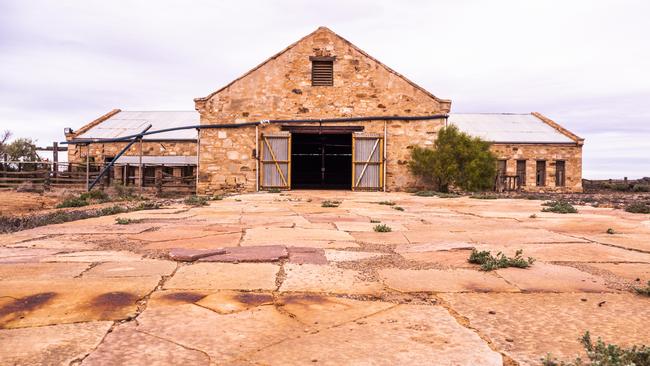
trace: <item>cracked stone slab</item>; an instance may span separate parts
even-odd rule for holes
[[[0,247],[0,263],[23,263],[38,262],[47,256],[55,254],[60,252],[60,250],[52,249],[28,248],[16,248]]]
[[[614,292],[606,286],[604,279],[582,271],[572,267],[556,265],[540,262],[536,262],[527,269],[513,268],[500,269],[495,272],[511,284],[523,291],[530,292]]]
[[[357,242],[361,242],[365,243],[385,245],[406,244],[409,242],[402,232],[387,232],[383,233],[375,232],[353,232],[351,234]]]
[[[55,281],[49,280],[14,280],[0,281],[0,312],[0,328],[14,328],[89,321],[126,319],[136,314],[137,308],[137,301],[149,293],[158,285],[160,277],[114,278],[83,278],[60,278]]]
[[[54,238],[49,238],[33,240],[30,241],[7,245],[7,247],[19,248],[50,249],[62,251],[79,250],[91,250],[97,248],[94,244],[79,240],[64,238],[66,237],[58,237]]]
[[[176,306],[149,306],[138,318],[138,325],[136,330],[173,342],[184,347],[202,351],[209,355],[213,364],[223,364],[234,361],[244,355],[269,346],[293,335],[302,333],[304,325],[286,315],[279,312],[273,305],[263,305],[248,310],[226,314],[221,314],[205,308],[191,304],[183,304]]]
[[[66,253],[62,253],[48,256],[41,259],[42,262],[109,262],[132,261],[138,261],[142,260],[142,256],[128,251],[120,251],[101,250],[97,251],[82,251]]]
[[[383,286],[378,282],[363,279],[361,275],[358,271],[330,266],[307,264],[287,264],[284,266],[286,277],[279,290],[285,292],[315,292],[334,293],[357,294],[377,294],[381,292]]]
[[[350,232],[374,232],[374,227],[380,224],[377,223],[363,222],[348,222],[344,221],[342,222],[334,222],[334,223],[338,230]],[[382,224],[388,225],[394,232],[404,231],[408,230],[400,223],[396,222],[382,222]]]
[[[198,259],[218,254],[223,254],[227,252],[224,248],[204,249],[173,248],[168,252],[170,259],[178,261],[190,262],[198,260]]]
[[[323,265],[328,263],[328,258],[327,260],[325,253],[327,251],[321,248],[299,247],[288,247],[289,258],[289,262],[296,264],[319,264]]]
[[[277,303],[285,311],[289,313],[296,319],[307,326],[308,329],[315,330],[336,326],[371,315],[395,306],[395,304],[379,301],[362,301],[339,297],[327,296],[316,294],[306,294],[297,293],[293,294],[286,294],[279,297]]]
[[[188,289],[211,290],[276,290],[276,275],[280,268],[278,265],[269,263],[197,263],[190,265],[181,267],[171,279],[166,282],[165,289]]]
[[[536,365],[549,351],[560,360],[573,361],[578,356],[586,358],[579,340],[588,329],[593,338],[601,337],[605,343],[613,343],[626,347],[636,344],[650,344],[650,334],[647,330],[647,320],[650,315],[650,298],[643,297],[627,293],[618,294],[608,293],[599,294],[591,293],[534,293],[506,294],[489,293],[485,294],[444,294],[440,295],[449,305],[462,316],[468,318],[470,325],[491,339],[497,348],[512,358],[521,365]]]
[[[260,350],[250,355],[246,356],[246,360],[254,364],[286,365],[305,364],[332,365],[359,365],[363,364],[382,365],[424,365],[434,363],[440,365],[472,365],[501,366],[503,361],[499,353],[491,350],[487,344],[474,332],[461,326],[445,309],[439,306],[424,306],[398,305],[389,309],[361,319],[338,326],[325,329],[319,332],[295,337]]]
[[[79,275],[89,267],[89,263],[2,263],[0,266],[0,280],[17,280],[21,279],[32,280],[47,280],[45,279],[55,280],[58,278],[72,278]]]
[[[0,330],[0,365],[67,365],[74,360],[83,357],[97,347],[113,323],[105,320],[99,322],[91,322],[53,325],[33,328],[8,329]]]
[[[456,268],[476,269],[476,266],[469,263],[468,259],[471,254],[472,250],[439,250],[435,251],[425,251],[421,252],[417,251],[413,252],[400,252],[401,256],[407,260],[421,262],[437,264],[443,267]]]
[[[641,262],[650,263],[650,253],[642,253],[609,246],[593,243],[588,243],[580,244],[576,243],[574,244],[541,244],[483,245],[476,245],[476,250],[490,250],[495,253],[501,251],[508,255],[513,256],[518,249],[523,249],[523,256],[527,257],[530,256],[542,261],[551,262],[559,261],[580,262]]]
[[[202,236],[199,237],[185,238],[170,240],[152,242],[148,242],[144,247],[146,249],[165,249],[176,248],[199,249],[211,249],[217,247],[234,247],[238,246],[241,238],[241,232],[220,233],[212,234],[208,231],[204,231]]]
[[[139,261],[115,262],[110,262],[102,263],[94,267],[82,275],[85,277],[126,277],[159,276],[164,276],[171,275],[176,267],[176,263],[169,261],[146,259]]]
[[[476,270],[460,269],[440,270],[436,269],[416,270],[408,269],[386,268],[378,271],[380,277],[387,286],[402,292],[488,292],[492,291],[503,292],[517,292],[519,290],[494,274]]]
[[[168,340],[138,331],[135,326],[130,324],[119,326],[109,333],[97,349],[90,354],[81,364],[89,366],[110,364],[119,365],[179,365],[183,364],[192,365],[210,365],[210,357],[204,352],[188,348]]]
[[[328,243],[337,242],[351,242],[355,239],[347,232],[337,230],[319,229],[287,228],[272,228],[259,227],[257,228],[247,229],[242,242],[243,246],[274,244],[280,242],[288,246],[312,246],[303,244],[307,242],[319,241]]]
[[[201,258],[197,261],[202,262],[224,262],[228,263],[251,262],[276,262],[282,259],[287,258],[288,254],[286,247],[279,245],[268,245],[264,246],[234,247],[229,248],[225,248],[225,253],[217,254]]]
[[[219,292],[208,295],[195,303],[200,306],[210,309],[221,314],[228,314],[247,310],[264,305],[271,305],[275,302],[272,293],[245,292],[229,291],[219,291]]]

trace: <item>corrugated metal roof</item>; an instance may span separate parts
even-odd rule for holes
[[[450,114],[448,118],[448,124],[457,126],[460,130],[473,136],[478,137],[491,142],[514,143],[574,143],[574,141],[538,118],[531,114]]]
[[[94,138],[98,139],[107,138],[116,138],[136,134],[142,131],[148,124],[152,125],[151,131],[199,124],[199,114],[195,111],[121,111],[76,137],[80,139],[87,138]],[[145,136],[144,140],[184,140],[197,138],[197,131],[193,129],[175,131],[167,132]]]
[[[144,156],[143,154],[142,159],[143,164],[150,164],[172,166],[197,165],[197,156]],[[136,165],[139,164],[139,156],[128,156],[122,155],[116,162],[116,164],[132,164]]]

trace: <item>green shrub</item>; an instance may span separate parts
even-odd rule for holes
[[[614,229],[610,228],[609,227],[606,231],[606,233],[611,235],[615,234],[615,233]]]
[[[139,210],[153,210],[158,209],[162,206],[158,203],[156,202],[144,201],[146,202],[141,202],[139,205],[134,208],[134,210],[138,211]]]
[[[376,232],[391,232],[392,230],[390,227],[384,224],[381,224],[374,226],[373,230]]]
[[[650,213],[650,206],[644,203],[640,202],[636,202],[629,205],[625,207],[625,212],[636,213],[646,214]]]
[[[544,206],[548,206],[541,211],[543,212],[549,212],[565,214],[570,213],[576,213],[579,211],[573,207],[569,202],[561,200],[555,201],[549,201],[542,204]]]
[[[396,205],[396,203],[392,201],[381,201],[377,203],[380,205],[385,205],[392,206]]]
[[[122,206],[118,205],[114,205],[109,207],[105,207],[100,210],[100,216],[105,216],[117,214],[122,213],[124,213],[128,211],[128,209]]]
[[[199,196],[194,195],[187,197],[184,201],[185,204],[192,206],[203,206],[208,205],[208,198],[204,196]]]
[[[331,208],[340,207],[338,206],[342,203],[340,201],[330,200],[326,200],[322,202],[321,207]]]
[[[87,201],[94,200],[102,202],[105,202],[109,200],[109,195],[105,192],[101,190],[90,190],[92,191],[82,193],[79,197],[79,198]]]
[[[400,206],[393,206],[392,208],[399,211],[404,211],[404,208]]]
[[[142,219],[138,219],[124,218],[118,217],[115,219],[116,223],[117,224],[122,225],[126,225],[131,224],[138,223],[142,222]]]
[[[648,281],[647,284],[647,286],[642,288],[634,288],[635,292],[640,295],[649,296],[650,296],[650,281]]]
[[[475,195],[471,195],[470,198],[477,199],[488,199],[486,200],[498,199],[498,197],[497,195],[489,194],[473,194]]]
[[[416,196],[425,197],[429,197],[436,196],[437,194],[437,192],[433,191],[418,191],[413,194]]]
[[[636,192],[650,192],[650,185],[648,184],[635,184],[633,188],[633,191]]]
[[[90,204],[87,200],[80,197],[69,197],[56,206],[56,208],[60,208],[79,207],[87,206]]]
[[[439,191],[448,192],[451,185],[467,191],[482,191],[493,187],[496,174],[496,157],[490,150],[490,143],[462,132],[454,125],[442,128],[438,133],[433,149],[416,147],[411,152],[411,159],[408,164],[409,170],[416,176],[422,179],[425,183],[434,185]]]
[[[468,263],[478,264],[480,265],[480,269],[484,271],[489,271],[501,268],[513,267],[522,268],[526,268],[534,263],[535,259],[531,257],[524,259],[522,255],[523,251],[521,249],[516,251],[515,257],[509,258],[500,251],[495,257],[488,251],[478,251],[474,248],[468,259]]]
[[[629,348],[623,348],[614,344],[606,344],[599,338],[593,343],[588,330],[580,340],[586,352],[589,361],[585,362],[578,357],[572,362],[565,362],[556,360],[549,354],[541,360],[543,366],[645,366],[650,365],[650,347],[643,345],[639,346],[635,345]]]
[[[224,195],[222,194],[219,194],[212,196],[211,200],[222,200],[224,199]]]

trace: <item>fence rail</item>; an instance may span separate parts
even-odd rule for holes
[[[72,188],[83,189],[98,176],[104,165],[95,163],[84,164],[76,163],[31,162],[15,161],[0,161],[0,188],[17,188],[23,185],[28,184],[42,189],[57,188]],[[105,187],[116,184],[140,187],[144,189],[155,189],[158,193],[167,192],[177,192],[190,193],[195,191],[196,183],[195,167],[172,167],[159,165],[143,165],[141,170],[139,166],[119,164],[112,167],[111,171],[101,179],[100,184]],[[174,171],[175,175],[168,173],[165,169]],[[140,180],[140,170],[143,174]],[[187,175],[188,169],[192,173]]]

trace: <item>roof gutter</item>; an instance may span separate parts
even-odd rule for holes
[[[99,143],[122,142],[129,141],[135,138],[142,138],[143,136],[167,132],[191,129],[229,129],[270,124],[314,123],[341,123],[371,121],[388,121],[403,120],[407,121],[422,120],[432,120],[436,119],[447,118],[448,114],[438,114],[426,116],[380,116],[358,117],[327,118],[317,119],[296,119],[286,120],[282,119],[272,120],[264,120],[256,122],[233,123],[227,124],[209,124],[184,126],[144,132],[144,133],[108,139],[74,139],[69,141],[61,142],[61,144],[80,144]]]

